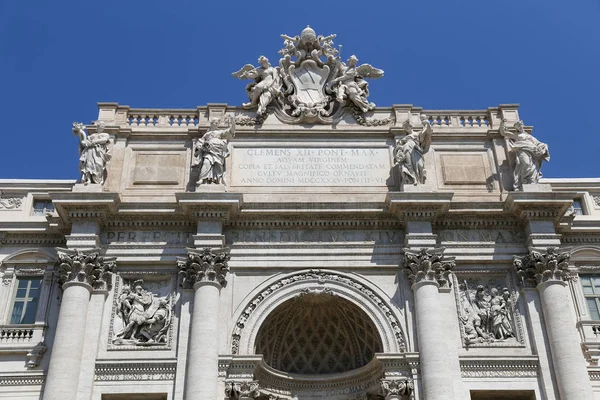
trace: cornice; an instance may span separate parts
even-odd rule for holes
[[[177,202],[185,214],[199,220],[228,220],[234,215],[238,214],[243,204],[243,199],[242,195],[238,193],[220,192],[181,192],[176,194]]]
[[[526,222],[539,220],[546,221],[552,221],[557,224],[562,218],[576,196],[575,192],[510,192],[506,198],[504,207],[506,211],[518,218]]]
[[[117,213],[117,208],[120,203],[120,197],[118,193],[104,192],[54,192],[49,194],[60,217],[65,221],[72,221],[76,219],[92,219],[104,221],[111,215]]]
[[[434,221],[449,210],[451,200],[454,194],[453,192],[389,192],[386,197],[387,211],[395,216],[404,222],[409,221]]]

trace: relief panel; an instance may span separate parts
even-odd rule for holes
[[[154,348],[170,349],[172,344],[173,332],[174,306],[178,299],[176,292],[176,275],[171,273],[143,275],[121,275],[117,277],[112,311],[108,345],[108,350],[130,350]]]
[[[487,271],[484,275],[479,271],[471,271],[467,272],[459,272],[453,277],[456,290],[455,293],[458,310],[459,322],[464,347],[524,347],[524,336],[521,318],[517,305],[518,297],[513,278],[508,271],[491,274]]]

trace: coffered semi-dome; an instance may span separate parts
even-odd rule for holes
[[[282,304],[271,313],[260,328],[256,341],[256,354],[263,354],[265,362],[273,368],[287,373],[308,374],[325,374],[345,372],[364,366],[370,362],[376,352],[381,352],[383,347],[379,334],[371,319],[357,306],[342,298],[328,293],[316,294],[309,293],[297,297]]]

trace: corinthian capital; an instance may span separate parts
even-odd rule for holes
[[[224,248],[217,250],[213,250],[209,248],[205,248],[201,252],[189,251],[187,257],[180,257],[178,260],[179,273],[182,277],[182,284],[184,288],[192,288],[197,282],[215,282],[224,287],[227,285],[226,276],[229,270],[228,263],[230,257],[228,248]]]
[[[237,381],[229,381],[225,383],[225,393],[228,399],[233,400],[253,399],[260,397],[259,386],[258,381],[245,382]]]
[[[448,278],[455,265],[454,257],[444,257],[443,253],[446,248],[429,249],[423,248],[419,250],[405,249],[404,250],[404,262],[403,266],[411,283],[417,283],[423,281],[431,281],[436,282],[442,287],[451,285]]]
[[[86,250],[74,249],[57,248],[59,261],[55,268],[55,273],[60,284],[71,282],[80,282],[87,283],[95,289],[104,289],[110,287],[111,281],[111,275],[116,267],[116,257],[103,257],[99,248]]]
[[[537,251],[531,251],[526,255],[522,257],[515,257],[513,264],[516,269],[517,275],[521,278],[523,283],[535,285],[549,281],[567,281],[573,278],[568,269],[568,262],[571,255],[570,251],[566,250],[559,252],[559,248],[547,248],[546,252],[542,253]]]
[[[406,378],[402,379],[382,379],[381,384],[381,390],[385,400],[408,398],[412,395],[414,388],[414,381],[410,378]]]

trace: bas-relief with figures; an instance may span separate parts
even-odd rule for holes
[[[549,161],[549,148],[523,124],[517,104],[504,104],[479,110],[430,110],[408,104],[376,107],[372,100],[378,93],[368,80],[382,78],[384,71],[345,53],[342,39],[335,34],[321,35],[308,26],[297,35],[282,34],[283,48],[277,54],[258,55],[258,64],[247,64],[232,76],[245,81],[248,101],[236,107],[215,102],[189,109],[147,109],[100,102],[97,121],[72,124],[80,154],[73,153],[73,171],[79,162],[79,180],[0,180],[0,397],[31,400],[224,399],[296,400],[487,399],[583,400],[600,398],[600,312],[600,179],[541,178],[542,163]]]

